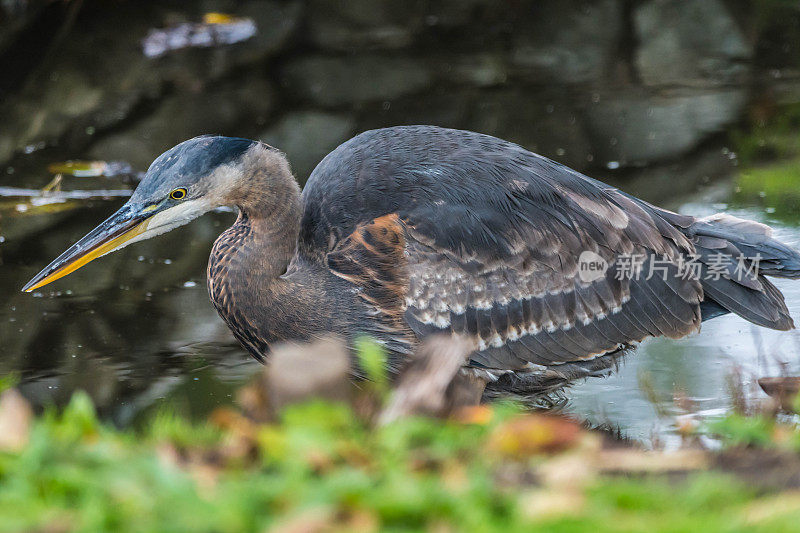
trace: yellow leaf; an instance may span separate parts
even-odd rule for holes
[[[236,17],[231,15],[217,12],[209,12],[204,15],[203,20],[204,24],[228,24],[236,20]]]
[[[582,430],[576,422],[564,418],[538,414],[527,414],[513,419],[497,427],[490,438],[490,448],[503,455],[519,459],[542,453],[553,453],[572,447],[578,443],[582,434]]]

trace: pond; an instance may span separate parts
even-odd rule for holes
[[[301,181],[327,152],[359,131],[398,124],[425,123],[478,131],[511,140],[661,206],[700,216],[722,210],[771,224],[784,242],[800,246],[800,200],[795,163],[800,152],[800,85],[797,67],[800,15],[792,3],[757,2],[753,10],[733,2],[694,2],[679,11],[669,2],[594,1],[590,2],[413,2],[401,9],[394,2],[303,2],[299,0],[214,0],[205,2],[10,2],[0,15],[0,137],[0,374],[16,373],[22,393],[38,408],[63,404],[77,388],[89,391],[104,418],[126,427],[165,405],[196,417],[232,400],[236,387],[261,367],[238,346],[208,300],[204,274],[212,242],[235,219],[233,212],[217,211],[170,233],[113,253],[29,295],[19,292],[25,282],[124,202],[134,181],[124,177],[66,177],[54,184],[50,164],[71,159],[104,160],[141,171],[163,150],[197,134],[212,133],[258,138],[285,151]],[[729,406],[728,378],[736,368],[748,394],[758,396],[755,378],[800,370],[797,333],[762,330],[732,315],[703,324],[703,332],[678,341],[650,339],[626,358],[611,377],[578,383],[567,391],[564,409],[651,446],[676,444],[674,415],[699,419],[720,413]],[[751,169],[766,161],[789,170],[767,189],[761,177],[743,182],[738,160]],[[792,314],[800,318],[800,284],[778,279]],[[757,137],[750,131],[771,120],[782,126],[779,138]],[[795,106],[788,119],[782,110]]]
[[[88,390],[104,417],[122,426],[134,423],[144,413],[165,404],[198,417],[219,405],[231,402],[234,389],[259,368],[233,340],[207,299],[204,268],[213,239],[233,220],[233,213],[216,212],[169,234],[121,250],[29,295],[18,292],[22,285],[55,255],[92,228],[125,200],[114,196],[84,201],[68,209],[60,202],[31,205],[18,198],[3,199],[1,290],[7,296],[0,309],[0,329],[3,341],[0,373],[17,372],[22,392],[38,406],[61,404],[77,389]],[[617,428],[623,434],[648,445],[675,445],[675,416],[661,417],[659,411],[696,419],[721,414],[730,405],[729,374],[737,369],[749,394],[759,394],[753,384],[758,377],[800,370],[796,355],[800,340],[795,332],[778,332],[756,327],[735,316],[725,316],[703,324],[702,332],[681,340],[649,339],[630,355],[612,376],[580,382],[567,391],[566,410],[594,423]],[[734,185],[732,175],[708,183],[701,178],[683,193],[665,197],[656,179],[650,192],[646,182],[627,182],[641,196],[686,213],[705,215],[724,209],[736,215],[771,224],[782,241],[800,247],[800,227],[775,219],[767,207],[728,206]],[[21,168],[13,168],[22,183],[38,187],[50,179],[45,169],[46,159],[34,153]],[[114,179],[66,178],[62,188],[127,191],[127,185]],[[800,284],[778,279],[793,315],[800,316]],[[680,412],[672,400],[677,394],[692,405],[690,414]]]

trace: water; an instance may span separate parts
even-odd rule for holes
[[[22,284],[57,254],[120,206],[124,199],[97,200],[70,210],[51,212],[6,208],[2,213],[2,264],[0,318],[0,336],[3,340],[0,373],[14,372],[19,375],[21,391],[37,406],[64,403],[75,389],[88,390],[104,416],[122,425],[132,423],[140,413],[166,402],[190,414],[203,414],[215,406],[229,402],[234,388],[258,367],[232,339],[210,303],[205,289],[205,266],[212,241],[233,219],[232,213],[212,213],[193,224],[158,239],[127,248],[103,258],[58,283],[29,294],[19,292]],[[39,176],[43,172],[34,170],[32,176]]]
[[[647,340],[623,362],[619,371],[605,379],[588,380],[571,389],[568,410],[597,424],[608,424],[621,430],[624,435],[648,445],[671,447],[677,446],[680,441],[674,430],[677,420],[688,418],[698,421],[722,415],[730,408],[731,400],[729,381],[732,372],[739,373],[747,394],[752,398],[766,397],[755,382],[760,377],[781,375],[785,371],[795,376],[800,370],[800,336],[798,330],[783,332],[758,327],[734,315],[725,315],[704,323],[700,332],[678,340],[660,338]],[[735,216],[761,221],[772,226],[778,239],[795,247],[800,247],[800,228],[769,218],[766,208],[751,207],[744,209],[728,209]],[[792,280],[772,279],[783,293],[792,317],[800,317],[800,284]],[[643,373],[651,378],[660,408],[667,410],[668,416],[659,417],[657,410],[640,386]],[[689,214],[706,215],[716,211],[711,203],[691,202],[680,206],[679,211]],[[683,395],[693,403],[690,414],[683,412],[672,404],[675,395]]]
[[[19,199],[1,198],[0,293],[0,336],[2,340],[0,374],[18,373],[22,392],[38,407],[63,404],[77,388],[89,391],[105,418],[123,426],[135,423],[143,414],[164,406],[200,417],[215,407],[232,402],[235,389],[260,367],[234,342],[208,300],[205,285],[205,265],[213,240],[233,219],[233,213],[213,213],[161,237],[132,246],[98,260],[71,275],[32,294],[19,293],[21,286],[50,260],[120,206],[125,199],[110,194],[77,204],[32,205],[22,210]],[[570,389],[567,410],[592,422],[614,426],[625,435],[649,445],[675,446],[674,416],[661,418],[640,387],[641,375],[651,375],[655,395],[672,416],[682,414],[671,401],[677,392],[694,402],[690,417],[699,419],[722,414],[730,403],[726,384],[729,372],[738,366],[751,394],[761,394],[753,384],[758,377],[780,374],[782,362],[790,373],[800,371],[797,354],[800,341],[795,332],[775,332],[754,326],[732,315],[704,323],[702,332],[681,340],[650,339],[625,359],[619,371],[609,378],[589,380]],[[683,212],[702,215],[726,208],[732,188],[731,175],[710,181],[700,176],[681,187],[682,196],[676,194],[668,178],[653,176],[618,184],[641,197]],[[763,207],[752,206],[730,211],[739,216],[766,222],[774,227],[778,237],[789,244],[800,245],[800,228],[777,220]],[[54,155],[32,154],[26,168],[15,169],[19,186],[42,188],[50,179],[44,169]],[[116,180],[68,178],[64,188],[124,190],[126,185]],[[778,279],[793,315],[800,318],[800,284]]]

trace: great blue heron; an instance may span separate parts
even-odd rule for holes
[[[800,254],[772,238],[768,226],[722,214],[701,219],[664,210],[504,140],[477,133],[427,126],[408,126],[366,131],[333,150],[313,171],[302,193],[282,152],[257,141],[206,135],[182,142],[156,159],[126,205],[63,253],[23,288],[28,292],[64,276],[101,255],[170,230],[222,205],[238,208],[238,220],[215,241],[208,267],[208,288],[211,300],[238,340],[257,360],[266,361],[272,343],[337,333],[350,340],[362,334],[378,339],[397,362],[423,338],[438,331],[463,333],[475,342],[467,367],[512,389],[523,389],[527,377],[551,371],[581,375],[603,367],[614,355],[649,336],[681,337],[699,329],[702,321],[730,311],[760,326],[783,330],[794,327],[782,295],[764,276],[800,278]],[[623,267],[638,256],[638,264],[625,275]]]

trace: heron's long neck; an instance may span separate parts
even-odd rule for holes
[[[252,169],[270,169],[237,178],[237,186],[226,199],[227,203],[239,206],[239,217],[235,223],[216,240],[208,265],[208,287],[211,300],[238,340],[260,361],[266,356],[272,343],[287,339],[302,338],[313,333],[315,324],[313,310],[320,307],[313,304],[325,298],[311,290],[304,290],[294,275],[283,276],[296,253],[302,211],[299,187],[291,175],[283,157],[264,151],[259,160],[247,165]]]
[[[232,229],[241,233],[237,251],[243,266],[256,270],[259,277],[270,279],[278,277],[285,272],[288,265],[295,254],[301,219],[301,203],[299,186],[288,173],[277,182],[273,180],[269,185],[263,188],[259,187],[258,193],[248,198],[243,198],[238,206],[240,215]],[[250,271],[247,275],[252,276],[256,272]]]
[[[301,215],[300,189],[285,164],[279,165],[274,162],[261,161],[262,165],[252,166],[271,170],[256,171],[239,182],[235,191],[228,200],[239,208],[238,220],[217,239],[211,254],[208,272],[209,289],[214,299],[215,291],[241,289],[258,293],[268,288],[271,282],[283,274],[295,253],[299,231]],[[281,158],[278,163],[285,161]]]

